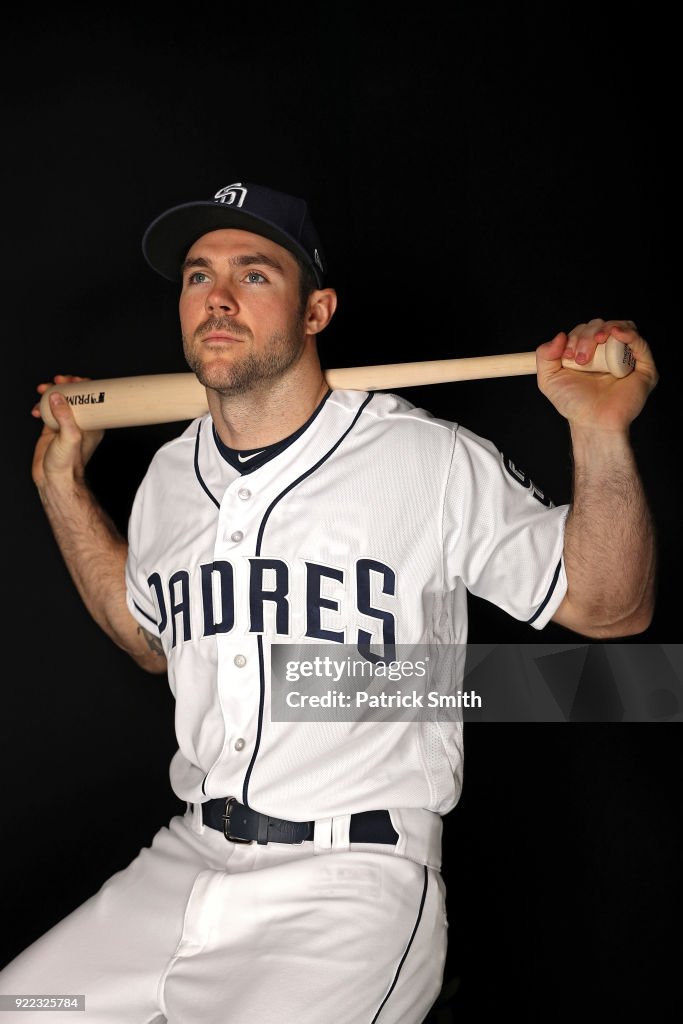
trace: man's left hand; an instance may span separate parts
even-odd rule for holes
[[[637,417],[658,380],[658,375],[649,345],[640,335],[635,324],[627,320],[604,320],[597,318],[577,326],[568,333],[560,332],[550,341],[539,346],[536,350],[538,386],[559,412],[575,427],[615,431],[626,431],[633,420]],[[562,357],[571,358],[580,364],[591,362],[598,344],[604,344],[610,335],[630,346],[636,361],[635,369],[625,377],[617,378],[608,373],[573,370],[562,366]]]

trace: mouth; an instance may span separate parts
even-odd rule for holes
[[[221,332],[212,332],[201,339],[202,343],[219,343],[223,344],[228,343],[241,343],[243,339]]]

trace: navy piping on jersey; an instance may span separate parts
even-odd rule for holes
[[[269,458],[277,456],[303,434],[316,418],[332,393],[329,388],[311,416],[301,427],[288,438],[281,449],[277,442],[277,448]],[[199,458],[201,431],[203,421],[199,420],[197,429],[194,454],[194,464],[195,474],[200,485],[212,502],[220,509],[220,502],[212,493],[203,479],[199,464]],[[220,448],[221,443],[213,425],[214,440],[221,457],[228,461]],[[268,448],[275,448],[276,444]]]
[[[332,393],[332,389],[328,390],[306,422],[286,438],[268,445],[259,452],[255,458],[246,465],[235,464],[234,458],[239,459],[239,453],[246,451],[242,449],[232,449],[223,442],[218,434],[214,422],[212,426],[213,438],[219,453],[225,461],[243,475],[247,475],[262,466],[285,450],[305,432],[321,412],[328,398]]]
[[[540,615],[548,603],[553,593],[559,577],[562,562],[561,558],[556,567],[550,587],[543,601],[537,610],[531,618],[527,620],[527,624],[532,624]]]
[[[311,475],[332,455],[355,426],[362,413],[373,397],[374,392],[370,392],[359,408],[350,425],[327,452],[312,466],[286,487],[271,503],[264,514],[258,533],[255,554],[257,558],[260,554],[265,527],[274,508],[290,491],[305,479]],[[257,638],[259,657],[260,691],[257,735],[251,760],[246,772],[243,787],[242,803],[248,808],[248,787],[250,778],[260,745],[265,697],[265,671],[262,638],[260,634]]]
[[[410,938],[397,969],[389,989],[370,1024],[376,1024],[384,1006],[389,998],[396,985],[399,975],[415,937],[421,918],[423,912],[428,886],[428,871],[427,866],[423,866],[424,878],[422,895],[416,921]]]
[[[144,609],[140,607],[138,603],[134,601],[134,605],[137,610],[146,618],[158,628],[159,628],[159,623],[151,616],[146,613]]]
[[[220,510],[220,503],[213,495],[203,480],[199,466],[199,447],[202,421],[200,420],[197,430],[194,457],[194,461],[195,473],[202,489]]]

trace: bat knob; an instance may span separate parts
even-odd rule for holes
[[[604,349],[604,357],[607,368],[612,375],[618,378],[624,377],[630,374],[635,368],[636,364],[636,360],[631,348],[627,345],[610,336],[601,348]]]
[[[635,357],[629,346],[615,338],[611,335],[604,343],[598,344],[593,358],[589,363],[579,364],[572,359],[562,358],[562,367],[583,371],[610,373],[613,377],[622,378],[627,376],[635,369],[636,363]]]

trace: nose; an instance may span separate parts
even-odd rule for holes
[[[228,313],[232,315],[237,312],[238,308],[237,300],[232,289],[227,283],[216,279],[212,287],[208,292],[206,298],[206,307],[209,312],[214,313]]]

